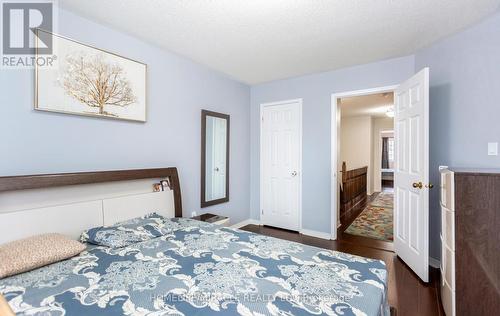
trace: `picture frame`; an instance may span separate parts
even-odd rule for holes
[[[147,64],[95,47],[40,29],[36,29],[37,35],[41,32],[46,32],[45,36],[52,36],[56,54],[56,65],[42,67],[35,64],[35,79],[34,110],[41,111],[113,119],[141,122],[147,122]],[[39,40],[36,41],[35,54],[38,58]]]
[[[162,188],[161,184],[160,183],[157,183],[153,184],[153,192],[159,192],[163,191]]]
[[[160,182],[162,189],[162,191],[170,190],[171,186],[170,187],[170,182],[167,178],[166,180],[161,180]]]

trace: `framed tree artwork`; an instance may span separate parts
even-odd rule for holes
[[[55,55],[55,64],[50,66],[35,66],[35,110],[117,119],[146,122],[146,85],[147,65],[143,63],[77,42],[58,35],[41,30],[36,32],[45,32],[52,36]]]

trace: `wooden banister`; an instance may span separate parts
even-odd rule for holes
[[[347,214],[352,210],[358,207],[364,203],[366,203],[367,195],[367,175],[368,167],[364,167],[351,170],[347,170],[346,162],[342,162],[342,184],[340,190],[340,217],[341,223],[343,218]]]

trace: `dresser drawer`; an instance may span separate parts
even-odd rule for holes
[[[452,290],[455,290],[455,252],[454,252],[447,247],[443,246],[444,248],[442,252],[445,255],[442,259],[442,263],[444,270],[444,274],[441,275]]]
[[[447,208],[452,211],[455,211],[454,204],[454,174],[447,170],[443,170],[441,173],[440,196],[441,205]]]
[[[442,240],[443,246],[445,245],[449,247],[453,251],[455,251],[455,213],[448,209],[442,206],[441,208],[442,232],[441,231],[442,236]]]
[[[444,311],[445,311],[446,316],[455,316],[455,291],[452,290],[446,282],[442,282],[441,289],[441,299]]]
[[[443,242],[443,238],[441,234],[440,235],[440,239],[442,247],[441,252],[440,268],[441,282],[441,286],[445,285],[444,284],[445,267],[444,263],[446,254],[445,253],[445,248]]]

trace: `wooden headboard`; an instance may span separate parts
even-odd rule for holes
[[[170,168],[140,169],[126,170],[68,173],[33,175],[15,176],[0,177],[0,192],[22,190],[56,187],[75,185],[123,181],[159,178],[169,179],[170,186],[174,193],[175,217],[182,217],[182,206],[180,185],[177,168],[172,167]]]
[[[167,217],[182,217],[181,193],[177,168],[159,168],[151,169],[52,174],[22,176],[0,177],[0,244],[44,233],[59,233],[74,239],[78,239],[82,231],[94,227],[105,226],[154,212]],[[159,192],[154,192],[153,185],[163,180],[167,180],[169,185]]]

